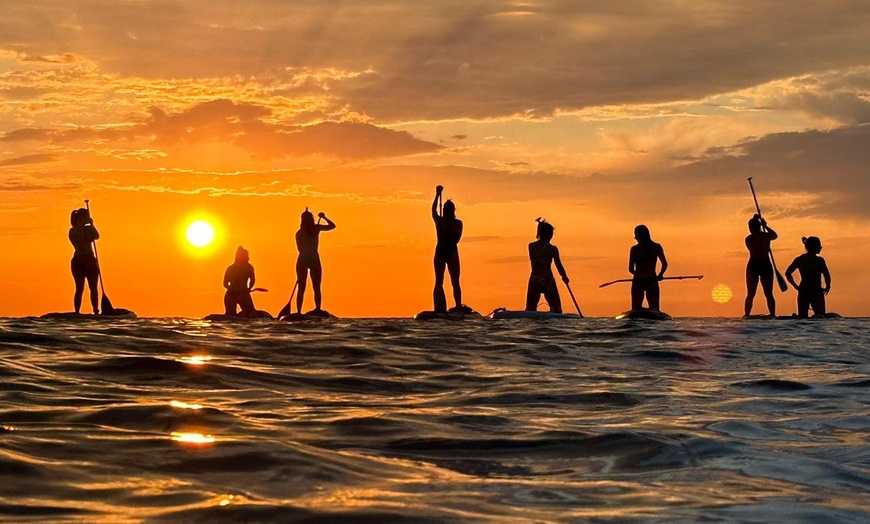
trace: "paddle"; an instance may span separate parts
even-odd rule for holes
[[[662,280],[672,280],[695,279],[703,279],[703,275],[693,275],[689,276],[683,276],[663,277]],[[632,282],[634,279],[620,279],[601,284],[598,288],[603,288],[617,283]]]
[[[581,312],[578,304],[571,288],[570,286],[566,281],[565,285],[568,290],[576,309],[578,314],[581,318],[584,318],[582,313]]]
[[[787,291],[788,287],[785,280],[782,275],[777,269],[772,251],[772,249],[769,249],[769,255],[775,274],[778,285],[782,292]],[[752,181],[752,177],[748,177],[748,181],[750,186],[756,209],[759,218],[761,217],[761,213],[756,194]],[[762,230],[766,233],[767,231],[766,227],[762,226]]]
[[[101,300],[101,305],[100,310],[102,315],[112,315],[115,309],[112,305],[110,300],[107,296],[104,289],[104,280],[99,262],[96,242],[92,241],[93,248],[98,271],[98,278],[102,295]],[[89,214],[89,199],[85,199],[84,201]]]
[[[249,291],[252,292],[268,292],[269,290],[265,288],[257,287],[258,288],[253,288]]]

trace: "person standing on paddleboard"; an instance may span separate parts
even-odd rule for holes
[[[788,281],[798,292],[797,302],[798,310],[798,317],[807,318],[810,306],[816,317],[825,317],[827,313],[825,296],[829,293],[831,286],[831,276],[824,258],[819,256],[822,249],[821,240],[817,237],[812,236],[801,238],[807,252],[795,258],[788,267],[785,275]],[[800,284],[796,283],[793,277],[794,270],[799,270],[801,278]],[[826,286],[822,287],[822,277]]]
[[[634,230],[634,234],[637,244],[630,249],[629,272],[633,275],[631,289],[631,296],[632,310],[642,309],[645,296],[650,310],[660,311],[660,292],[659,281],[663,279],[668,266],[662,246],[652,240],[649,229],[644,225],[638,225]],[[656,273],[657,261],[661,261],[661,269]]]
[[[458,249],[458,244],[463,234],[463,222],[455,217],[455,205],[450,199],[443,203],[443,212],[439,214],[438,209],[444,187],[439,185],[436,189],[436,194],[432,204],[431,211],[436,230],[437,240],[434,257],[435,284],[433,292],[434,312],[447,312],[447,302],[444,287],[444,280],[445,268],[449,273],[451,281],[455,306],[452,310],[462,310],[462,295],[460,283],[460,261]]]
[[[326,224],[315,223],[313,214],[306,209],[302,214],[300,227],[295,236],[297,248],[299,253],[296,264],[296,270],[298,290],[296,301],[296,312],[300,315],[309,273],[314,293],[315,311],[320,313],[322,302],[321,288],[322,274],[322,266],[318,251],[319,245],[319,233],[335,229],[336,225],[322,212],[318,213],[319,219],[325,220]]]
[[[87,208],[81,208],[71,211],[71,227],[68,234],[68,238],[74,248],[74,254],[71,260],[71,271],[75,282],[74,309],[76,313],[80,312],[85,281],[88,283],[92,308],[95,315],[99,313],[97,284],[99,275],[99,267],[93,249],[93,242],[100,238]]]
[[[226,289],[224,301],[226,315],[237,315],[248,317],[256,315],[256,310],[253,303],[251,293],[255,283],[255,274],[253,266],[249,263],[249,253],[240,245],[236,250],[234,263],[227,267],[223,280],[223,285]],[[241,311],[237,314],[237,305]]]
[[[555,278],[552,271],[553,262],[566,286],[570,282],[560,259],[558,248],[550,243],[554,234],[554,226],[538,217],[536,241],[530,243],[528,247],[531,266],[531,272],[527,288],[526,311],[536,311],[538,302],[542,293],[550,308],[550,312],[557,313],[562,313],[561,301]]]
[[[756,213],[748,223],[750,233],[745,239],[745,244],[750,254],[745,273],[747,292],[744,308],[744,316],[749,317],[760,280],[766,300],[770,316],[776,316],[776,305],[773,291],[774,279],[774,270],[770,258],[770,242],[779,238],[776,232],[769,227],[764,219]]]

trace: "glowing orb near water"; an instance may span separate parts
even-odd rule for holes
[[[187,240],[192,246],[201,248],[209,245],[214,241],[215,235],[214,227],[210,223],[203,220],[196,220],[189,225],[186,230],[186,236]]]
[[[729,286],[723,284],[719,284],[714,287],[711,294],[713,301],[719,304],[724,304],[728,302],[732,299],[733,295],[732,291]]]

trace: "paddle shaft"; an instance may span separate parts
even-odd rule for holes
[[[580,309],[577,301],[569,284],[565,283],[566,287],[568,290],[571,298],[574,304],[578,314],[583,319],[583,315]]]
[[[98,272],[98,277],[100,285],[100,289],[103,296],[105,296],[104,284],[100,265],[98,257],[96,242],[92,240],[92,244],[94,251],[95,259],[97,264]],[[89,199],[85,199],[86,208],[89,214]]]
[[[664,277],[660,280],[672,280],[695,279],[703,279],[703,275],[692,275],[688,276],[682,276]],[[621,279],[601,284],[599,288],[607,287],[613,284],[620,283],[631,282],[635,279]]]
[[[784,278],[777,268],[771,247],[768,252],[776,276],[777,282],[782,292],[785,292],[788,288]],[[752,182],[752,177],[748,177],[748,180],[758,216],[761,217],[761,213],[753,183]],[[762,226],[763,231],[767,233],[767,227]]]

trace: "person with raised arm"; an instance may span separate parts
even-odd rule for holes
[[[531,272],[528,284],[525,311],[536,311],[538,302],[542,293],[549,306],[550,312],[562,313],[561,300],[552,269],[553,262],[565,285],[570,282],[561,261],[558,248],[551,243],[554,233],[554,226],[538,217],[536,240],[528,245],[529,256],[531,264]]]
[[[759,214],[755,214],[748,222],[748,226],[750,233],[745,239],[745,244],[749,252],[749,258],[745,273],[747,293],[744,306],[744,316],[750,316],[759,281],[760,281],[770,316],[775,318],[776,312],[776,305],[773,291],[774,279],[774,270],[770,258],[771,242],[779,237]]]
[[[642,309],[645,296],[649,310],[660,311],[660,290],[659,283],[663,278],[668,267],[668,263],[661,245],[653,241],[649,229],[644,225],[638,225],[634,230],[634,234],[637,244],[630,249],[630,253],[628,269],[633,276],[631,286],[631,298],[632,310]],[[662,262],[660,270],[656,271],[658,261]]]
[[[462,293],[460,283],[460,261],[458,249],[458,245],[463,233],[463,222],[456,218],[454,204],[450,199],[443,203],[443,211],[439,213],[439,205],[444,187],[439,185],[436,189],[435,197],[432,204],[431,213],[436,228],[437,242],[434,257],[435,282],[433,291],[434,311],[440,313],[447,312],[447,302],[444,287],[444,280],[445,268],[449,273],[452,286],[455,305],[451,310],[462,310]]]
[[[822,249],[821,240],[817,237],[812,236],[801,238],[807,252],[795,258],[786,270],[786,277],[788,281],[798,292],[797,302],[798,310],[798,317],[806,318],[811,307],[815,317],[823,318],[827,315],[825,298],[831,288],[831,276],[824,258],[819,255]],[[793,279],[793,273],[797,270],[800,274],[801,280],[799,284]],[[822,279],[824,279],[824,287],[822,287]]]
[[[89,210],[85,208],[80,208],[72,211],[70,219],[71,225],[68,235],[69,240],[74,248],[74,254],[71,260],[71,270],[75,285],[74,304],[75,313],[80,313],[85,280],[89,286],[90,300],[94,315],[99,313],[98,303],[99,299],[97,287],[99,275],[99,266],[93,248],[93,242],[100,238],[99,234],[90,215]]]
[[[337,226],[322,212],[318,213],[319,220],[315,222],[313,214],[306,208],[301,215],[300,227],[295,236],[296,243],[299,255],[296,264],[296,269],[298,292],[296,299],[296,313],[300,315],[309,274],[314,294],[315,312],[322,312],[322,298],[321,290],[322,274],[322,267],[319,255],[319,236],[321,232],[334,230]],[[319,224],[320,220],[324,220],[326,224]]]

